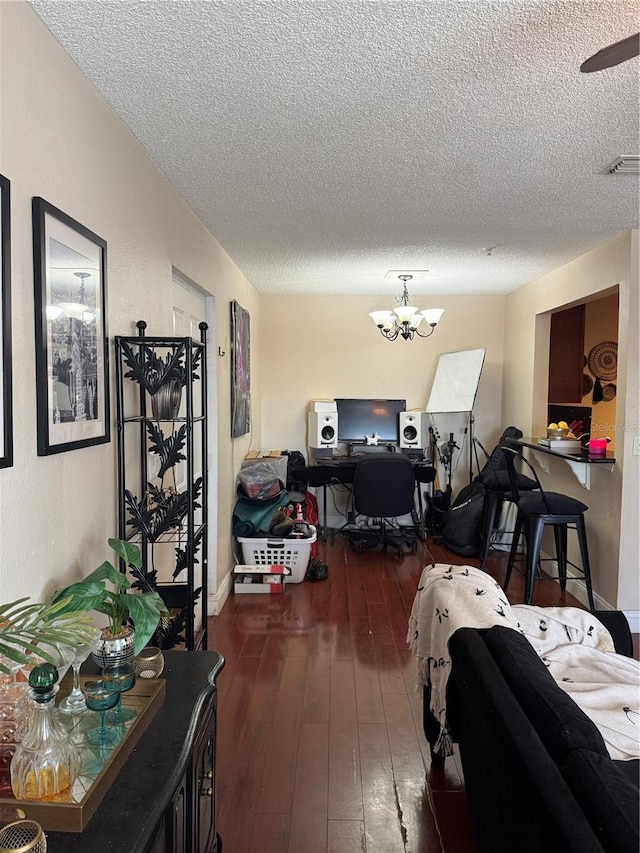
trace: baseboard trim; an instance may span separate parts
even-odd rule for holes
[[[225,603],[231,592],[232,575],[230,571],[221,582],[216,593],[209,593],[207,603],[207,614],[210,616],[216,616],[220,614]]]

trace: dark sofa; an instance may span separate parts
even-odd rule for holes
[[[452,738],[459,746],[470,813],[479,853],[551,853],[639,853],[639,761],[611,761],[598,728],[556,683],[526,638],[512,629],[499,626],[486,630],[463,628],[455,632],[449,642],[452,668],[447,687],[447,715]],[[632,655],[631,633],[623,613],[597,613],[598,617],[611,630],[618,653]],[[440,727],[429,711],[429,690],[424,688],[424,730],[430,745],[435,744]],[[434,755],[434,763],[442,765],[443,759]]]

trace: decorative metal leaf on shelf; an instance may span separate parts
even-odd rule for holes
[[[186,621],[188,614],[188,607],[184,607],[179,610],[172,611],[170,616],[165,618],[161,621],[157,631],[156,645],[165,650],[171,649],[180,644],[186,644],[185,629]],[[194,609],[203,589],[198,587],[193,594],[193,601]]]
[[[129,514],[127,525],[153,543],[157,542],[162,536],[180,527],[189,509],[188,491],[178,492],[157,487],[151,483],[147,483],[147,491],[140,501],[128,490],[124,491],[125,501]],[[194,483],[193,490],[193,510],[200,508],[199,499],[202,487],[202,478],[198,477]]]
[[[184,342],[180,342],[164,356],[160,356],[155,352],[155,347],[145,344],[138,346],[132,346],[123,340],[121,344],[123,359],[128,369],[124,376],[137,382],[152,395],[161,387],[171,380],[175,380],[184,386],[188,378],[185,366],[186,346]],[[201,353],[200,349],[195,349],[192,357],[193,379],[199,378],[195,371],[200,362]]]
[[[158,476],[161,480],[166,472],[180,461],[184,461],[186,457],[182,452],[186,442],[186,424],[181,425],[177,431],[166,436],[154,421],[147,421],[147,429],[149,437],[150,450],[160,458],[161,462],[158,472]]]
[[[189,563],[189,547],[185,548],[175,547],[176,561],[172,577],[175,581],[180,573],[188,567]],[[199,562],[196,555],[201,543],[205,528],[201,526],[194,535],[191,549],[193,556],[193,562],[194,566]]]
[[[196,372],[199,368],[202,353],[202,349],[195,349],[192,353],[193,380],[198,380],[200,377]]]
[[[139,589],[143,591],[150,589],[157,592],[158,581],[157,576],[157,571],[155,568],[147,569],[143,568],[139,570],[139,579],[136,578],[132,583],[132,588]]]

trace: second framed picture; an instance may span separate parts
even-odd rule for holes
[[[84,226],[40,197],[33,198],[33,236],[35,303],[38,455],[48,455],[108,442],[110,437],[108,351],[106,312],[106,242]]]

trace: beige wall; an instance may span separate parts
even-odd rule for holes
[[[171,331],[171,279],[172,265],[216,298],[217,328],[212,330],[213,351],[219,345],[226,355],[217,359],[217,408],[219,415],[218,473],[218,566],[223,577],[231,564],[230,518],[235,474],[250,439],[229,440],[229,301],[235,297],[250,312],[255,344],[260,346],[259,303],[256,292],[191,211],[25,3],[0,3],[0,170],[11,182],[12,199],[13,323],[15,466],[0,472],[0,601],[26,595],[37,598],[91,569],[107,556],[106,538],[116,534],[116,433],[109,444],[40,458],[36,454],[36,437],[31,196],[41,196],[107,240],[109,335],[135,333],[135,320],[147,319],[149,334],[165,334]],[[260,365],[254,361],[253,384],[255,423],[260,424]]]
[[[491,447],[503,425],[514,423],[527,432],[546,405],[546,388],[535,371],[538,327],[548,323],[540,314],[620,283],[620,362],[617,417],[625,422],[624,439],[614,472],[596,471],[591,492],[585,493],[560,462],[551,471],[559,484],[587,499],[596,591],[610,604],[638,611],[638,457],[631,457],[632,424],[638,424],[638,232],[626,235],[507,297],[429,298],[424,303],[447,308],[439,329],[430,340],[388,343],[375,330],[366,312],[390,303],[397,293],[390,290],[387,298],[274,298],[260,300],[251,285],[183,202],[24,2],[0,3],[0,169],[12,182],[13,319],[15,466],[0,473],[0,601],[27,594],[39,598],[58,585],[86,573],[105,557],[106,538],[116,532],[116,438],[110,444],[41,458],[36,456],[33,279],[31,248],[31,197],[39,194],[104,238],[108,245],[108,318],[110,335],[132,333],[136,319],[147,319],[150,333],[169,332],[172,266],[215,296],[217,317],[210,341],[226,355],[217,358],[218,562],[212,569],[214,589],[220,587],[232,564],[230,525],[236,472],[248,448],[306,449],[305,411],[310,398],[318,396],[405,396],[410,407],[425,407],[440,352],[486,347],[487,357],[476,404],[476,435]],[[253,433],[232,442],[229,437],[229,300],[236,298],[251,314],[252,348],[251,366]]]
[[[630,611],[640,611],[639,573],[638,486],[640,479],[640,458],[631,454],[633,435],[638,433],[638,291],[637,232],[628,232],[508,296],[506,301],[504,358],[503,419],[524,424],[525,433],[538,434],[546,422],[549,312],[561,306],[569,306],[618,285],[620,302],[618,337],[617,419],[619,426],[617,433],[616,466],[592,467],[590,492],[581,487],[564,462],[551,458],[549,474],[542,474],[543,485],[579,498],[588,505],[587,524],[594,588],[602,604]]]
[[[306,451],[306,414],[309,400],[317,398],[352,397],[405,398],[408,408],[426,408],[440,353],[485,347],[486,356],[476,401],[476,434],[484,444],[493,445],[500,434],[504,307],[504,297],[468,297],[414,296],[413,301],[421,306],[445,307],[445,312],[433,336],[427,339],[386,341],[374,326],[367,313],[381,307],[393,307],[397,292],[390,290],[387,296],[326,298],[316,297],[267,298],[262,302],[263,343],[260,353],[263,381],[263,439],[266,447]],[[464,441],[462,416],[447,418],[438,416],[436,420],[445,439],[449,423],[459,445]],[[467,468],[464,462],[457,473],[457,485],[463,484]]]

